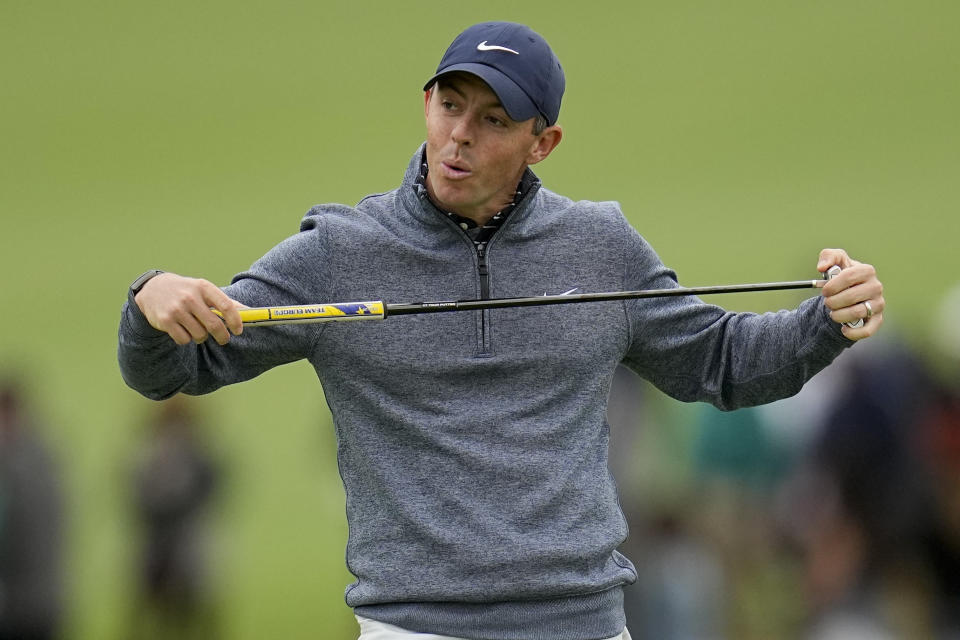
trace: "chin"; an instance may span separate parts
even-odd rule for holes
[[[469,204],[469,200],[463,197],[455,191],[439,191],[435,194],[438,202],[448,211],[455,211]]]

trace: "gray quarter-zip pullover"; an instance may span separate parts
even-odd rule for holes
[[[849,344],[817,296],[802,303],[797,310],[763,314],[735,313],[686,297],[404,316],[375,321],[250,328],[227,344],[179,345],[150,327],[132,299],[123,308],[119,338],[119,361],[126,383],[151,399],[179,393],[200,394],[253,377],[274,366],[305,358],[315,367],[334,421],[349,527],[346,562],[357,580],[346,589],[346,602],[361,615],[414,630],[471,638],[581,640],[610,637],[623,630],[622,587],[637,578],[633,565],[616,550],[628,532],[607,464],[608,429],[605,407],[615,366],[623,362],[675,399],[709,402],[725,410],[763,403],[792,395]],[[251,306],[370,300],[401,302],[469,299],[482,296],[477,254],[470,237],[414,187],[424,152],[421,146],[398,189],[364,198],[357,206],[319,205],[308,211],[297,234],[280,243],[224,289],[230,297]],[[543,188],[528,169],[531,187],[484,249],[490,297],[678,287],[675,277],[612,202],[575,202]]]

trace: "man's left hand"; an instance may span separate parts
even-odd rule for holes
[[[837,265],[841,267],[842,271],[823,285],[821,293],[834,321],[841,324],[843,333],[848,339],[856,341],[874,335],[882,324],[885,305],[882,283],[878,280],[875,269],[872,265],[859,262],[850,258],[843,249],[824,249],[820,254],[817,269],[824,274],[830,267]],[[864,320],[863,326],[856,328],[849,327],[844,323],[857,321],[859,318]]]

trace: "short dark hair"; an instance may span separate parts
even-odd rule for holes
[[[546,117],[539,113],[535,118],[533,126],[533,135],[536,136],[540,135],[549,125]]]

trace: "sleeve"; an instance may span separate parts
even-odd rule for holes
[[[853,344],[832,321],[820,295],[806,300],[794,310],[759,314],[730,312],[690,296],[625,301],[631,340],[623,362],[670,396],[683,401],[706,401],[723,410],[729,410],[766,403],[796,394],[806,381],[829,364],[843,350]],[[679,286],[674,272],[666,267],[647,242],[631,227],[625,263],[626,288],[645,289],[675,288]]]
[[[179,392],[194,395],[209,393],[221,387],[250,379],[276,366],[308,357],[324,325],[304,324],[249,328],[222,347],[210,339],[201,344],[178,345],[165,333],[152,328],[129,292],[121,313],[118,341],[118,360],[123,380],[132,388],[151,399],[165,399]],[[283,241],[245,271],[234,277],[231,284],[223,289],[229,297],[248,306],[268,306],[301,304],[323,298],[324,267],[323,250],[323,226],[316,215],[305,221],[300,233]]]

